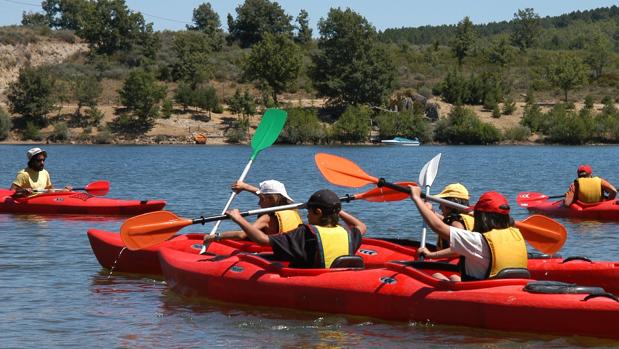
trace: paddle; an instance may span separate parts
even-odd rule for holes
[[[130,218],[123,223],[120,231],[121,237],[126,246],[131,250],[136,250],[149,247],[165,241],[176,234],[180,229],[193,224],[204,224],[208,222],[225,220],[230,218],[224,214],[215,216],[192,219],[180,218],[173,213],[168,211],[157,211],[140,215]],[[340,201],[347,202],[355,200],[363,200],[374,202],[399,201],[408,198],[409,194],[386,188],[374,188],[366,192],[340,197]],[[273,212],[282,210],[303,208],[306,203],[292,203],[294,204],[252,210],[241,213],[242,216],[247,216]],[[400,182],[401,185],[417,185],[413,182]]]
[[[244,181],[254,160],[261,151],[271,146],[278,137],[286,121],[287,117],[286,111],[279,109],[267,109],[252,139],[251,145],[253,150],[248,162],[243,171],[238,181]],[[227,211],[231,204],[237,193],[233,191],[222,211],[222,215]],[[220,224],[220,220],[218,220],[209,235],[215,234]]]
[[[78,188],[72,188],[72,191],[76,191],[81,190],[85,191],[90,194],[96,196],[102,196],[106,195],[109,191],[110,187],[109,181],[101,180],[103,181],[97,181],[89,183],[87,186]],[[64,189],[44,189],[40,190],[36,190],[33,192],[41,192],[43,193],[48,192],[61,191]]]
[[[528,207],[530,203],[540,201],[544,201],[550,199],[564,198],[565,194],[561,195],[549,196],[541,193],[535,192],[522,192],[517,195],[516,201],[518,205],[522,207]]]
[[[425,195],[428,196],[430,195],[430,189],[436,177],[441,157],[441,153],[435,156],[435,157],[425,164],[421,171],[419,175],[419,183],[421,187],[425,188]],[[420,247],[424,248],[426,245],[427,226],[424,220],[422,230],[422,235]],[[420,260],[424,260],[424,255],[420,256]]]
[[[333,155],[322,153],[318,153],[315,157],[316,163],[320,171],[327,180],[333,184],[348,187],[360,187],[369,184],[375,184],[380,187],[385,186],[392,189],[410,193],[410,189],[402,186],[387,182],[384,178],[377,178],[369,175],[354,163],[350,160]],[[567,233],[565,227],[559,223],[547,217],[535,215],[522,222],[515,221],[516,225],[520,230],[524,238],[534,247],[540,251],[548,254],[552,254],[558,251],[563,245],[566,239]],[[469,207],[452,202],[438,197],[428,196],[422,193],[422,197],[428,200],[448,206],[464,212],[472,211]]]

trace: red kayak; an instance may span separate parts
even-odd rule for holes
[[[167,203],[162,200],[125,200],[99,197],[83,192],[66,192],[62,191],[56,192],[42,193],[32,197],[15,199],[11,196],[14,192],[12,190],[0,189],[0,213],[39,214],[85,214],[108,215],[136,215],[148,212],[161,210]]]
[[[175,246],[184,245],[184,250],[196,254],[201,250],[203,234],[195,234],[179,235],[163,243],[142,250],[132,251],[125,249],[121,256],[117,258],[124,247],[120,234],[96,229],[90,229],[87,234],[93,251],[100,264],[105,268],[111,269],[113,265],[115,272],[161,275],[158,253],[161,247],[173,242]],[[533,279],[540,280],[551,280],[575,283],[588,286],[599,286],[612,293],[619,294],[619,262],[592,261],[584,257],[573,257],[563,258],[531,253],[529,257],[528,269]],[[375,239],[364,238],[363,243],[357,253],[364,260],[366,267],[382,267],[387,261],[411,261],[416,254],[417,242],[408,240],[399,240],[387,241]],[[271,251],[269,247],[260,246],[249,241],[223,240],[216,243],[211,243],[207,251],[212,254],[227,255],[242,252],[258,253]],[[402,242],[411,246],[401,246]]]
[[[201,250],[204,233],[178,235],[167,241],[151,247],[134,251],[126,249],[121,252],[125,246],[118,233],[94,229],[90,229],[87,233],[92,249],[99,263],[105,268],[118,272],[157,275],[161,275],[158,251],[169,243],[182,241],[185,251],[197,254]],[[410,260],[416,249],[411,249],[392,242],[368,238],[364,238],[361,246],[356,254],[363,258],[366,267],[381,267],[385,261],[396,260]],[[211,255],[228,255],[243,252],[254,253],[271,252],[271,248],[267,246],[261,246],[246,240],[224,240],[217,242],[212,242],[206,251]],[[409,240],[400,240],[405,242]]]
[[[619,339],[616,325],[619,321],[619,303],[616,297],[597,287],[584,287],[561,283],[523,279],[498,279],[468,282],[454,282],[440,281],[429,275],[451,264],[424,262],[387,262],[383,268],[351,268],[307,269],[289,268],[280,262],[271,260],[272,254],[262,253],[258,255],[240,252],[229,256],[208,256],[187,252],[185,241],[170,241],[159,252],[162,270],[167,284],[176,292],[188,297],[205,297],[228,302],[330,313],[357,315],[395,321],[410,321],[502,330],[573,336],[580,335]]]
[[[602,220],[619,220],[619,205],[617,200],[609,200],[590,204],[576,201],[569,206],[563,206],[563,200],[554,201],[548,199],[553,198],[540,193],[530,192],[523,192],[518,195],[517,200],[518,204],[532,212],[538,213],[549,216],[560,217],[589,219]]]

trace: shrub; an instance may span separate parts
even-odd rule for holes
[[[370,116],[371,111],[368,107],[362,106],[349,106],[334,124],[334,135],[336,139],[342,142],[364,142],[369,138],[370,126],[371,121]]]
[[[282,132],[279,139],[281,142],[290,144],[311,143],[316,144],[321,143],[326,134],[324,128],[320,123],[315,109],[305,108],[295,108],[293,109],[288,109],[288,119]]]
[[[394,113],[384,112],[379,114],[374,118],[379,127],[379,134],[382,139],[391,138],[398,136],[412,138],[416,137],[424,141],[430,141],[431,137],[430,126],[426,118],[420,113],[414,113],[411,111],[404,111],[406,112]]]
[[[516,105],[512,98],[511,97],[507,97],[504,101],[504,103],[502,113],[505,115],[512,115],[516,109]]]
[[[248,139],[249,123],[249,119],[243,118],[234,121],[229,129],[225,132],[226,141],[230,143],[240,143],[244,142]]]
[[[452,111],[447,118],[441,120],[437,123],[435,131],[435,139],[449,144],[489,144],[498,142],[501,138],[501,133],[497,128],[490,124],[485,123],[480,120],[474,111],[457,105]]]
[[[54,129],[52,133],[48,136],[48,140],[54,142],[63,142],[68,140],[70,135],[69,132],[67,124],[63,122],[61,122],[53,125]]]
[[[35,123],[31,121],[27,121],[25,129],[23,131],[22,135],[23,139],[28,140],[41,141],[42,139],[41,133],[39,128]]]
[[[515,126],[515,127],[508,129],[504,131],[504,138],[507,140],[522,142],[528,140],[528,139],[531,135],[531,131],[528,127],[524,126]]]
[[[492,117],[497,119],[501,117],[501,111],[499,106],[496,102],[492,110]]]
[[[8,138],[10,130],[12,126],[12,122],[9,114],[0,106],[0,141]]]
[[[584,100],[584,108],[589,109],[587,110],[592,110],[594,106],[594,101],[593,96],[589,95],[587,95]]]
[[[166,98],[163,102],[162,104],[161,111],[161,117],[165,119],[169,119],[172,115],[173,111],[173,104],[171,100]]]
[[[98,144],[111,144],[113,138],[111,133],[109,129],[106,128],[101,131],[98,132],[96,136],[94,136],[93,143]]]

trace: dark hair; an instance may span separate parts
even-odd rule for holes
[[[445,199],[452,202],[457,203],[461,205],[468,206],[470,206],[469,200],[467,199],[458,198],[450,197],[446,197]]]
[[[473,231],[481,233],[485,233],[494,229],[502,229],[509,228],[512,224],[513,220],[511,218],[509,214],[503,214],[490,212],[474,211],[474,219],[475,219]]]
[[[39,156],[39,155],[43,155],[45,160],[46,158],[47,160],[47,154],[44,152],[37,154],[33,156],[29,159],[27,164],[29,167],[36,162]]]
[[[322,213],[319,220],[320,221],[318,225],[323,226],[334,226],[338,225],[339,221],[339,213],[342,207],[331,208],[333,209],[316,206],[312,206],[307,207],[308,210],[312,210],[316,213],[315,209],[320,208]]]

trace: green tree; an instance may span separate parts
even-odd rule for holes
[[[209,85],[205,86],[199,86],[194,92],[194,100],[195,106],[201,109],[208,111],[209,117],[211,116],[211,112],[220,109],[220,103],[215,90],[212,86]]]
[[[12,127],[12,122],[9,114],[0,105],[0,141],[7,139],[9,135],[9,133]]]
[[[612,44],[608,37],[600,32],[596,32],[590,40],[587,46],[587,55],[584,62],[590,67],[593,73],[593,78],[597,80],[602,76],[603,70],[610,62],[612,49]]]
[[[56,98],[53,78],[51,77],[47,68],[33,68],[28,66],[21,69],[17,80],[9,84],[7,96],[11,112],[21,114],[28,121],[32,121],[34,124],[42,126],[47,122],[46,117],[54,108],[56,102]]]
[[[572,56],[560,55],[558,59],[551,63],[546,68],[546,75],[548,79],[553,86],[561,89],[564,93],[565,102],[567,103],[568,99],[568,92],[573,89],[582,84],[586,81],[586,69],[582,61]]]
[[[455,38],[452,49],[455,55],[458,60],[458,65],[462,66],[463,59],[467,56],[473,45],[475,40],[475,36],[473,26],[473,24],[467,15],[466,17],[458,23],[456,30]]]
[[[460,106],[456,106],[452,111],[447,118],[442,119],[436,124],[435,131],[435,140],[451,144],[490,144],[498,142],[501,138],[501,133],[497,128],[490,124],[482,122],[473,110]]]
[[[535,13],[533,8],[526,8],[523,10],[519,9],[514,15],[513,24],[513,31],[511,35],[512,43],[523,51],[525,51],[534,45],[538,37],[541,27],[539,14]]]
[[[311,42],[312,38],[312,30],[309,25],[308,16],[309,16],[307,10],[301,9],[296,19],[297,23],[296,27],[297,33],[295,40],[298,44],[302,45],[306,45]]]
[[[188,83],[182,82],[178,86],[175,92],[174,99],[177,103],[183,106],[183,111],[186,112],[189,105],[194,105],[193,98],[194,96],[192,87]]]
[[[377,40],[377,35],[374,27],[363,17],[349,9],[343,10],[331,8],[327,18],[319,20],[319,27],[321,36],[318,42],[319,51],[312,56],[313,65],[310,69],[310,76],[319,96],[328,97],[329,103],[334,105],[357,104],[368,104],[378,105],[382,103],[392,91],[395,69],[390,56]]]
[[[189,82],[194,90],[199,83],[208,79],[211,74],[211,69],[209,63],[209,55],[211,51],[211,44],[207,35],[201,32],[195,31],[188,31],[184,32],[177,32],[174,36],[174,50],[176,53],[176,60],[173,66],[173,74],[174,78]]]
[[[21,24],[24,26],[30,26],[34,27],[39,26],[49,26],[48,20],[46,15],[44,14],[32,12],[31,11],[27,12],[24,11],[22,14],[22,19]]]
[[[514,58],[515,54],[514,49],[509,43],[508,39],[504,36],[500,36],[499,38],[493,41],[487,51],[487,60],[492,64],[498,65],[503,68],[512,62]]]
[[[157,81],[153,73],[138,69],[131,72],[125,81],[123,86],[119,93],[122,105],[123,105],[136,116],[141,124],[150,124],[154,118],[158,116],[159,110],[159,102],[165,97],[166,91],[166,87],[157,83]]]
[[[237,16],[235,21],[232,16],[228,15],[229,39],[232,41],[239,41],[242,48],[247,48],[262,40],[264,33],[292,35],[292,17],[287,15],[281,6],[276,2],[272,2],[268,0],[246,0],[243,4],[238,6],[236,9]]]
[[[244,76],[250,80],[254,80],[258,82],[257,86],[261,87],[266,85],[275,103],[277,103],[277,95],[287,90],[295,83],[300,71],[302,60],[302,55],[300,50],[296,44],[288,36],[282,35],[274,36],[268,33],[265,33],[262,41],[254,45],[250,55],[244,66]]]
[[[369,136],[371,122],[370,115],[371,112],[369,108],[365,106],[356,106],[352,105],[347,107],[345,111],[334,124],[335,137],[342,142],[366,142]]]
[[[77,102],[77,108],[75,113],[77,116],[81,116],[81,108],[85,106],[92,108],[96,107],[98,99],[102,92],[102,87],[100,82],[93,76],[77,76],[73,81],[73,91],[74,97]]]
[[[93,2],[85,0],[48,0],[42,2],[42,7],[50,27],[58,29],[64,29],[77,31],[83,29],[84,24],[88,22],[88,18],[87,18],[93,9]]]
[[[221,28],[221,24],[219,16],[212,8],[210,3],[203,3],[193,10],[193,26],[187,25],[187,29],[203,32],[212,42],[213,49],[218,50],[223,46],[223,31]]]
[[[280,135],[279,141],[283,143],[292,144],[297,144],[310,143],[317,144],[321,142],[325,136],[325,131],[324,127],[320,122],[316,110],[307,108],[294,108],[287,110],[288,114],[288,119]]]

